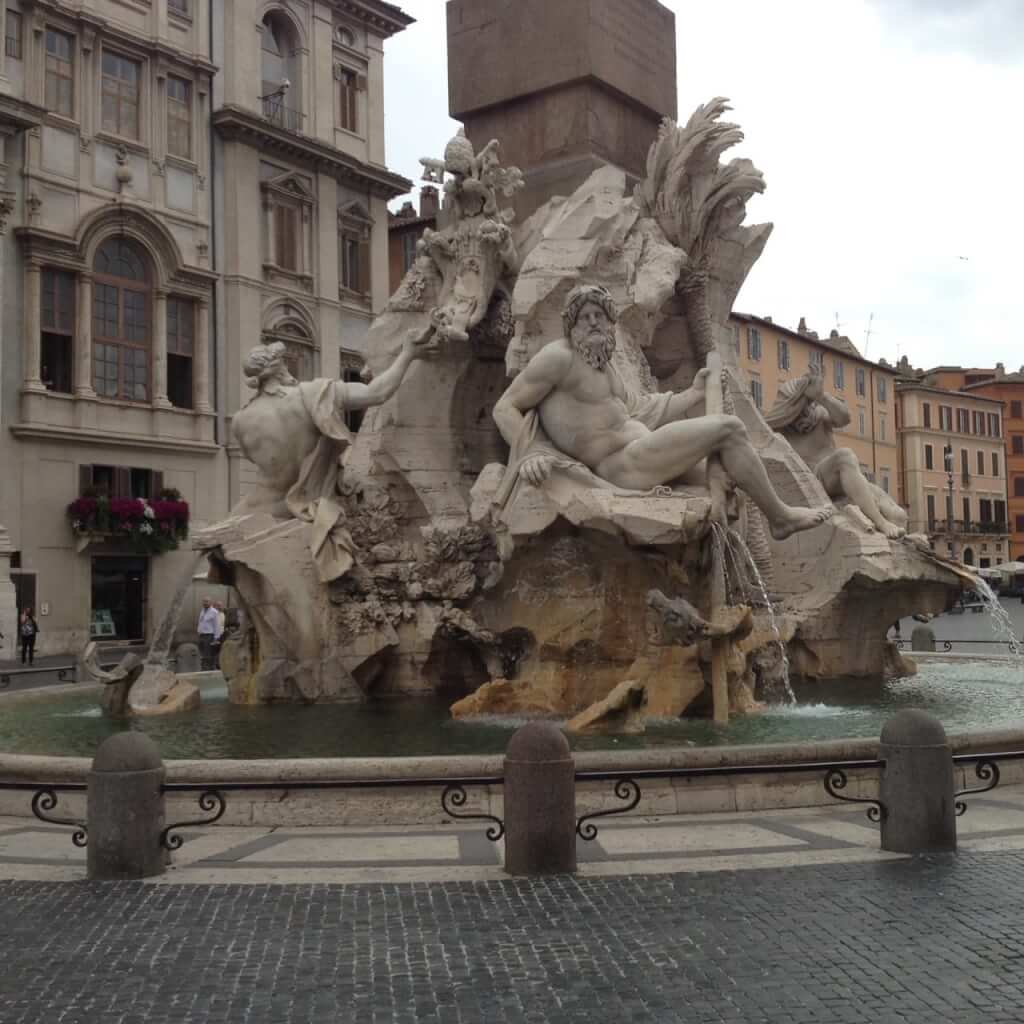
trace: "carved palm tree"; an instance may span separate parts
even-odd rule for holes
[[[741,226],[750,196],[765,191],[764,177],[749,159],[734,159],[723,165],[719,159],[724,152],[744,139],[738,125],[718,120],[729,108],[727,99],[719,97],[698,108],[683,127],[666,118],[648,152],[645,179],[636,187],[635,198],[643,214],[656,220],[669,241],[687,254],[677,287],[686,297],[687,322],[692,344],[702,361],[714,347],[713,325],[716,314],[723,323],[742,282],[764,247],[772,225]]]

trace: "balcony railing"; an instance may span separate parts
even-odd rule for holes
[[[283,96],[278,94],[261,97],[263,117],[273,124],[286,130],[301,132],[303,127],[304,115],[301,111],[285,106],[283,102]]]
[[[925,523],[927,534],[954,535],[968,535],[979,534],[1002,535],[1008,533],[1008,523],[999,521],[976,521],[957,519],[951,521],[946,519],[933,519]]]

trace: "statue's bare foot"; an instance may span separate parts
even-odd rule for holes
[[[784,513],[771,523],[770,527],[773,538],[777,540],[782,540],[797,532],[813,528],[825,522],[835,514],[835,509],[832,505],[818,508],[787,507]]]
[[[905,535],[905,530],[901,527],[886,521],[878,527],[887,539],[897,539]]]

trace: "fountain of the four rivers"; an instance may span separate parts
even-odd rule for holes
[[[480,723],[538,715],[570,720],[570,729],[637,731],[652,722],[653,749],[673,750],[657,723],[692,722],[689,744],[714,736],[712,723],[759,721],[762,703],[787,700],[791,682],[842,680],[845,688],[912,672],[885,635],[890,624],[909,613],[941,613],[974,578],[904,531],[897,509],[835,450],[829,417],[839,416],[812,371],[795,381],[766,419],[748,397],[727,322],[735,297],[769,239],[772,225],[745,225],[747,201],[765,188],[761,172],[748,160],[723,157],[743,136],[715,98],[680,124],[666,118],[649,144],[641,175],[594,161],[562,195],[504,162],[500,140],[452,138],[440,159],[424,159],[425,177],[441,186],[445,200],[437,231],[426,231],[414,263],[367,337],[370,383],[291,379],[276,345],[257,345],[243,366],[254,396],[233,420],[237,442],[262,473],[262,485],[225,519],[193,536],[215,579],[235,587],[248,627],[225,644],[221,659],[231,705],[268,721],[261,750],[209,733],[209,710],[139,719],[157,738],[173,717],[183,724],[168,756],[235,757],[231,772],[251,770],[250,758],[396,753],[444,755],[454,771],[466,749],[499,750],[493,739],[474,745]],[[129,698],[134,711],[157,711],[174,676],[148,668]],[[381,707],[403,707],[408,736],[373,747]],[[359,434],[347,432],[343,412],[367,409]],[[418,709],[442,701],[444,722]],[[761,736],[756,727],[734,731],[733,742]],[[211,772],[188,761],[179,774]],[[326,715],[296,719],[313,704]],[[525,194],[529,216],[514,215]]]

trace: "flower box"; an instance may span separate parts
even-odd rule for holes
[[[188,503],[165,492],[163,497],[153,500],[129,498],[109,498],[104,495],[79,497],[68,506],[67,513],[72,529],[80,539],[80,549],[91,540],[104,539],[119,542],[139,554],[158,554],[177,549],[180,541],[188,538],[189,508]]]

